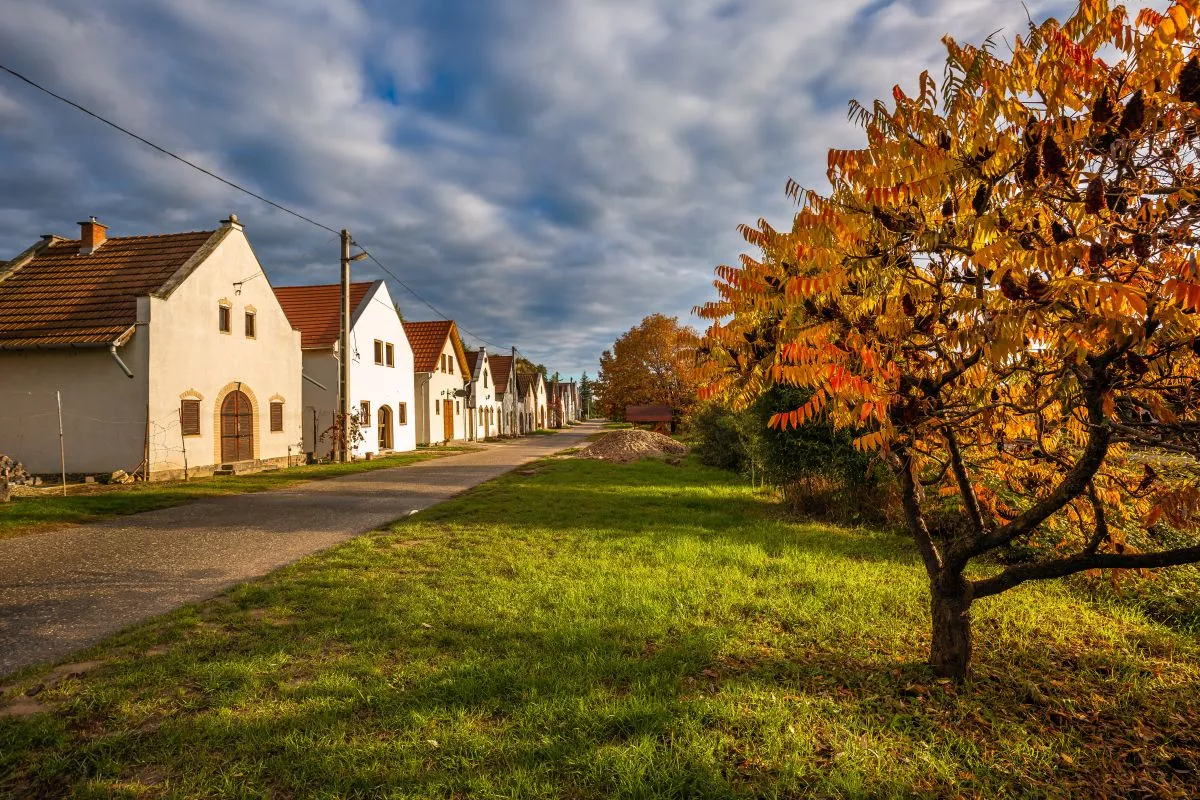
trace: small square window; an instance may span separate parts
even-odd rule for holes
[[[384,343],[380,340],[374,340],[374,363],[377,365],[384,365]]]
[[[270,432],[283,432],[283,402],[270,402]]]
[[[397,412],[398,425],[407,425],[407,406],[405,402],[400,403],[398,403]]]
[[[223,333],[231,333],[231,307],[224,305],[219,305],[219,331]]]
[[[248,338],[256,338],[256,314],[253,312],[245,312],[245,336]]]
[[[385,343],[385,352],[384,361],[387,367],[394,367],[394,345],[391,343]]]

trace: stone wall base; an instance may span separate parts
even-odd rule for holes
[[[303,465],[308,461],[305,453],[299,453],[289,456],[281,456],[276,458],[255,460],[248,468],[239,469],[239,474],[249,474],[270,469],[277,469]],[[149,480],[153,482],[184,480],[184,469],[172,469],[152,470],[149,475]],[[212,477],[221,465],[217,464],[200,466],[189,466],[187,473],[188,478]]]

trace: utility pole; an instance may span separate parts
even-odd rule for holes
[[[339,413],[340,417],[338,449],[339,462],[349,461],[350,389],[350,260],[351,235],[347,229],[341,229],[341,329],[339,347],[340,360],[339,381]]]

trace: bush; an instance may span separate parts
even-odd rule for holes
[[[740,415],[715,403],[704,407],[689,420],[688,429],[691,437],[694,441],[693,450],[704,465],[742,473],[747,465],[746,438],[742,430],[745,421],[739,419]]]
[[[702,408],[690,421],[695,442],[692,448],[703,464],[743,473],[778,489],[791,510],[803,516],[850,523],[890,524],[895,521],[895,505],[889,477],[872,455],[858,452],[852,446],[853,432],[835,431],[831,425],[815,422],[784,431],[767,427],[772,414],[795,409],[807,401],[808,392],[796,388],[776,386],[766,392],[751,408],[738,413],[714,404]]]

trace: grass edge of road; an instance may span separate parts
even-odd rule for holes
[[[420,449],[369,460],[358,460],[346,463],[314,464],[240,475],[199,477],[186,480],[100,485],[87,491],[76,491],[63,496],[48,487],[35,494],[20,494],[0,506],[0,541],[155,510],[173,507],[200,499],[248,494],[291,488],[312,481],[321,481],[356,474],[406,466],[482,449],[474,446],[453,445]]]

